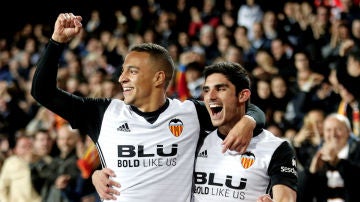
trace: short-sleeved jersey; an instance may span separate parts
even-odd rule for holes
[[[269,192],[272,186],[276,184],[284,184],[296,190],[297,176],[295,155],[288,142],[275,136],[267,130],[263,130],[260,134],[252,138],[246,152],[242,154],[235,152],[229,151],[222,153],[222,140],[216,129],[206,137],[197,155],[194,178],[195,185],[194,190],[194,198],[196,202],[223,201],[232,202],[239,201],[254,202],[260,196]]]
[[[110,168],[115,171],[117,180],[121,185],[118,201],[139,202],[149,201],[180,202],[190,201],[191,195],[192,174],[193,174],[196,145],[199,137],[200,129],[198,118],[194,104],[189,101],[181,102],[178,100],[171,100],[168,107],[158,118],[154,123],[150,123],[141,116],[133,112],[131,108],[122,101],[118,100],[113,100],[108,107],[104,115],[97,144],[104,166]]]

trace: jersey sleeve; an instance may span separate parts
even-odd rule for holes
[[[256,122],[255,133],[253,134],[257,134],[260,133],[265,126],[266,119],[265,117],[265,113],[257,106],[253,104],[249,104],[247,109],[246,111],[246,115],[253,117]]]
[[[191,100],[194,104],[196,109],[199,120],[200,126],[201,131],[205,133],[207,133],[214,130],[215,128],[212,124],[209,113],[208,112],[204,103],[204,102],[195,99],[191,99]]]
[[[291,188],[296,191],[297,191],[297,185],[298,179],[296,161],[295,157],[295,153],[288,142],[284,141],[275,151],[273,155],[268,169],[268,173],[270,177],[270,181],[271,185],[269,186],[273,187],[274,185],[281,184],[285,185]]]

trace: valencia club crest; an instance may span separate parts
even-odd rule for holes
[[[175,119],[177,118],[170,120],[169,124],[169,128],[171,132],[175,137],[179,137],[181,134],[183,130],[183,122],[179,119]]]
[[[246,169],[252,166],[255,161],[255,155],[251,152],[244,152],[246,153],[242,154],[241,159],[241,163],[243,167],[244,168]]]

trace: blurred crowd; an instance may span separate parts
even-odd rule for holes
[[[360,90],[360,0],[299,0],[295,1],[219,0],[178,0],[168,3],[168,1],[147,0],[127,4],[123,7],[112,8],[110,12],[94,8],[83,16],[83,32],[68,44],[62,56],[57,80],[59,88],[80,96],[117,98],[122,99],[122,89],[118,82],[124,57],[132,45],[145,42],[157,43],[167,48],[173,58],[177,68],[176,74],[168,91],[168,97],[183,99],[202,99],[202,70],[208,65],[221,61],[230,61],[240,63],[249,71],[252,79],[252,93],[251,101],[262,109],[266,115],[266,128],[278,136],[288,139],[292,144],[297,154],[299,171],[307,170],[317,150],[324,142],[323,131],[323,123],[326,116],[332,113],[344,114],[350,124],[349,138],[357,139],[360,134],[359,112]],[[80,131],[74,130],[60,117],[36,103],[30,94],[32,78],[38,58],[50,38],[53,24],[26,22],[9,37],[0,37],[0,201],[5,202],[8,195],[15,194],[21,202],[21,197],[31,196],[34,201],[60,201],[61,195],[68,195],[68,201],[94,201],[98,200],[90,179],[91,172],[99,166],[97,154],[91,152],[95,145]],[[17,190],[32,190],[21,196]]]

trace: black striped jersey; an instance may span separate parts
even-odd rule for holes
[[[194,189],[194,200],[197,202],[207,202],[212,201],[233,202],[237,201],[255,202],[258,197],[269,192],[272,186],[279,184],[284,184],[296,190],[297,178],[295,155],[292,149],[287,141],[277,137],[266,130],[253,137],[245,153],[241,154],[233,151],[228,151],[222,154],[222,139],[224,136],[220,134],[215,130],[205,138],[198,152],[196,161],[194,179],[195,184]]]

